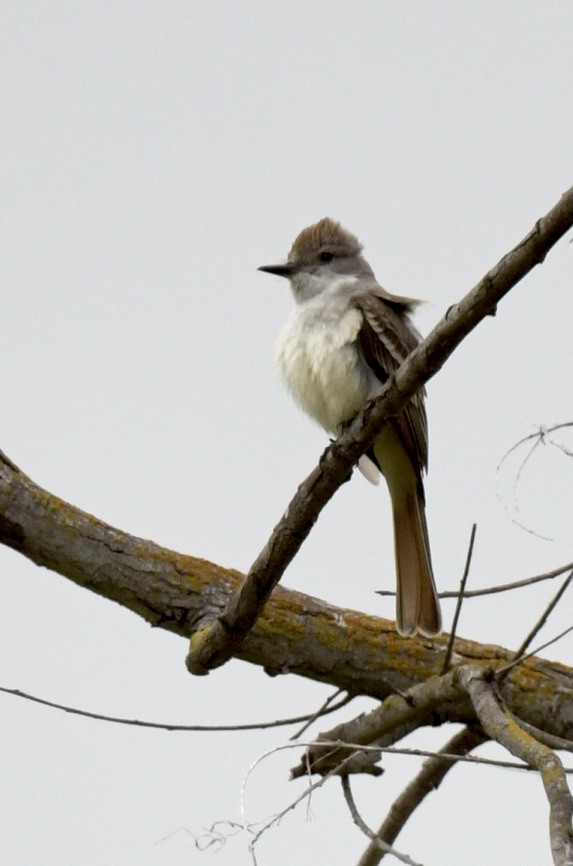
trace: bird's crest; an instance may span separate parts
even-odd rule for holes
[[[361,253],[362,247],[357,238],[338,223],[327,217],[301,231],[295,240],[288,257],[289,261],[299,262],[315,255],[322,249],[327,249],[341,256],[353,256]]]

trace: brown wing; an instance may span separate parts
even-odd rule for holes
[[[419,337],[407,314],[413,303],[408,303],[406,299],[390,300],[370,291],[353,296],[352,301],[363,313],[363,323],[358,336],[358,344],[364,358],[382,384],[395,372],[419,342]],[[391,421],[398,431],[414,467],[420,475],[428,467],[428,443],[427,420],[424,405],[425,389],[420,389],[409,402],[399,416]]]

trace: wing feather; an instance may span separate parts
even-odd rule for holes
[[[358,335],[358,346],[365,360],[381,383],[385,383],[396,371],[418,344],[419,335],[409,319],[408,312],[416,302],[390,296],[381,289],[355,294],[353,302],[363,314],[363,323]],[[411,399],[399,416],[391,421],[397,430],[412,463],[420,478],[428,463],[428,438],[427,419],[424,405],[425,389],[420,389]]]

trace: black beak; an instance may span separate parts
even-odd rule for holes
[[[295,269],[293,265],[288,263],[281,265],[274,265],[262,266],[258,268],[258,270],[264,272],[284,277],[289,277],[293,274]]]

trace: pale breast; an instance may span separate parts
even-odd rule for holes
[[[353,418],[364,404],[368,393],[368,379],[367,370],[356,347],[356,339],[362,320],[361,312],[354,308],[340,309],[307,303],[296,308],[279,337],[276,354],[277,363],[286,385],[301,408],[329,432],[337,435],[341,424]]]

